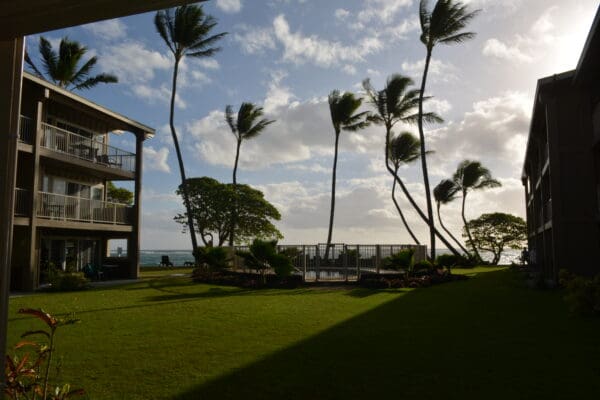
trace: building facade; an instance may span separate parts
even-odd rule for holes
[[[15,194],[12,258],[11,263],[11,289],[16,290],[31,290],[46,282],[49,269],[53,268],[70,271],[81,271],[88,265],[106,268],[111,278],[136,278],[139,271],[139,236],[143,141],[154,134],[153,129],[100,106],[32,75],[24,74],[23,80]],[[127,181],[134,194],[133,204],[119,204],[108,197],[108,184],[117,181]],[[129,151],[110,145],[111,137],[133,134]],[[122,250],[117,257],[110,257],[109,246],[110,240],[119,240]]]
[[[544,78],[538,81],[530,130],[522,177],[525,191],[528,226],[528,237],[531,261],[547,280],[556,281],[559,270],[566,269],[576,274],[591,276],[600,273],[600,56],[600,39],[599,18],[597,14],[576,70]]]

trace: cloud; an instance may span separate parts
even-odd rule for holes
[[[194,59],[194,62],[202,67],[206,69],[215,70],[216,70],[220,69],[220,65],[218,61],[216,59],[212,58],[202,58],[198,59]]]
[[[169,149],[165,147],[162,147],[157,150],[153,146],[148,146],[144,148],[144,152],[143,156],[144,160],[144,169],[151,171],[157,171],[161,172],[170,173],[171,171],[169,166],[167,162],[169,153]]]
[[[367,23],[373,20],[376,20],[381,23],[386,24],[393,22],[394,18],[398,12],[412,5],[412,0],[365,0],[365,8],[358,13],[357,17],[360,22]]]
[[[337,18],[335,19],[344,20],[350,15],[350,12],[348,10],[340,8],[335,10],[334,15]]]
[[[239,31],[233,34],[233,40],[239,44],[243,53],[250,54],[262,54],[267,50],[274,50],[276,46],[273,29],[269,27],[265,28],[259,27],[250,27],[246,25],[237,26]]]
[[[432,59],[429,66],[429,74],[432,82],[448,82],[457,80],[456,69],[451,63],[446,63],[440,60]],[[415,62],[404,61],[401,65],[402,70],[409,75],[416,77],[420,77],[423,72],[425,64],[425,58]]]
[[[356,75],[357,73],[357,68],[352,65],[344,65],[346,66],[342,67],[342,70],[349,75]]]
[[[158,103],[169,104],[171,97],[171,90],[164,84],[157,88],[155,87],[143,84],[138,84],[133,86],[132,86],[131,90],[134,95],[142,99],[149,104],[154,104]],[[187,108],[187,104],[181,99],[177,92],[175,99],[175,105],[179,108],[183,109]]]
[[[483,52],[484,55],[504,59],[511,61],[524,63],[528,63],[533,61],[532,57],[524,53],[520,50],[518,46],[509,46],[497,39],[493,38],[487,40],[484,45]]]
[[[154,78],[157,71],[167,71],[173,68],[173,62],[170,57],[157,51],[146,48],[142,43],[135,41],[129,41],[109,46],[103,49],[101,56],[98,61],[100,68],[104,71],[113,73],[118,76],[120,82],[127,83],[136,83],[141,82],[146,83]]]
[[[326,68],[339,65],[342,63],[365,62],[365,56],[379,52],[383,48],[383,44],[380,39],[374,36],[366,37],[358,40],[357,44],[348,46],[336,41],[330,41],[320,38],[316,35],[306,36],[299,32],[292,32],[289,24],[283,13],[274,19],[273,24],[275,38],[280,42],[284,49],[282,60],[296,64],[303,64],[307,62],[311,62],[315,65]]]
[[[112,40],[121,39],[127,36],[127,30],[125,24],[121,20],[117,19],[113,19],[84,25],[83,24],[82,28],[87,30],[100,39],[105,40]]]
[[[216,6],[221,10],[224,12],[229,13],[235,13],[240,12],[242,8],[242,4],[241,0],[217,0],[216,2]]]

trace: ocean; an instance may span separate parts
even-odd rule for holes
[[[181,266],[187,261],[193,261],[194,259],[191,250],[140,250],[140,266],[159,266],[162,255],[167,255],[172,263],[177,266]],[[500,264],[509,264],[512,262],[518,262],[520,255],[520,251],[509,249],[504,251],[501,259]],[[449,253],[449,251],[445,249],[438,249],[438,254],[442,254]],[[110,255],[116,255],[116,251],[112,251]],[[482,253],[482,257],[487,258],[485,253]]]

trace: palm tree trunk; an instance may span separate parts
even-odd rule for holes
[[[402,181],[388,164],[386,166],[388,170],[394,177],[400,186],[402,190],[406,197],[422,219],[427,223],[428,221],[427,217],[416,203],[412,197]],[[460,256],[460,254],[437,229],[434,228],[434,233],[451,252],[455,255]]]
[[[332,233],[334,217],[335,205],[335,198],[336,180],[337,160],[338,156],[339,132],[336,132],[335,144],[334,157],[332,179],[331,204],[330,213],[330,217],[328,235],[325,254],[325,259],[327,263],[329,260],[329,252],[332,239]]]
[[[408,232],[416,244],[419,245],[421,244],[417,237],[415,236],[413,232],[410,228],[398,203],[395,197],[396,181],[396,179],[393,180],[392,195],[392,199],[398,212],[405,227]],[[398,169],[396,167],[396,175]]]
[[[465,208],[466,196],[467,192],[463,191],[462,207],[461,214],[466,232],[469,239],[469,243],[470,243],[477,258],[481,261],[482,259],[472,239],[472,237],[470,231],[468,227],[467,221],[465,217]]]
[[[241,143],[241,138],[238,138],[237,143],[235,160],[234,165],[233,174],[232,181],[233,179],[234,197],[234,203],[232,212],[232,216],[229,241],[229,246],[233,248],[234,242],[234,235],[235,225],[237,210],[237,171],[240,151]]]
[[[440,225],[443,229],[458,246],[464,251],[466,255],[470,257],[470,253],[468,251],[457,239],[444,225],[441,218],[440,209],[440,203],[438,203],[437,207],[437,211],[438,219],[440,223]]]
[[[435,226],[434,222],[430,188],[426,156],[426,149],[424,132],[423,127],[423,101],[432,50],[428,48],[427,53],[419,97],[419,112],[418,125],[420,138],[422,170],[425,189],[425,193],[427,202],[428,222],[430,231],[431,255],[431,259],[435,260]]]
[[[186,176],[182,156],[174,123],[175,102],[177,85],[178,68],[180,60],[176,57],[175,60],[172,84],[172,90],[170,106],[170,126],[173,142],[176,152],[182,183],[181,187],[182,187],[183,198],[186,209],[188,224],[193,250],[194,252],[197,247],[197,243],[194,226],[192,211],[189,199]]]

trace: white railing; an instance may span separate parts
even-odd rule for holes
[[[98,142],[92,138],[86,137],[42,122],[43,137],[40,145],[45,148],[99,164],[108,167],[130,172],[135,172],[136,165],[135,154],[103,143]]]
[[[30,207],[29,209],[30,202],[29,195],[29,191],[21,188],[16,188],[15,193],[14,214],[18,216],[28,216],[30,212]]]
[[[20,116],[19,137],[19,141],[29,144],[32,144],[35,136],[35,121],[31,118],[22,115]]]
[[[125,225],[129,225],[132,223],[131,212],[132,207],[122,204],[81,198],[77,197],[43,192],[39,192],[37,212],[37,216],[43,218],[94,223]]]

